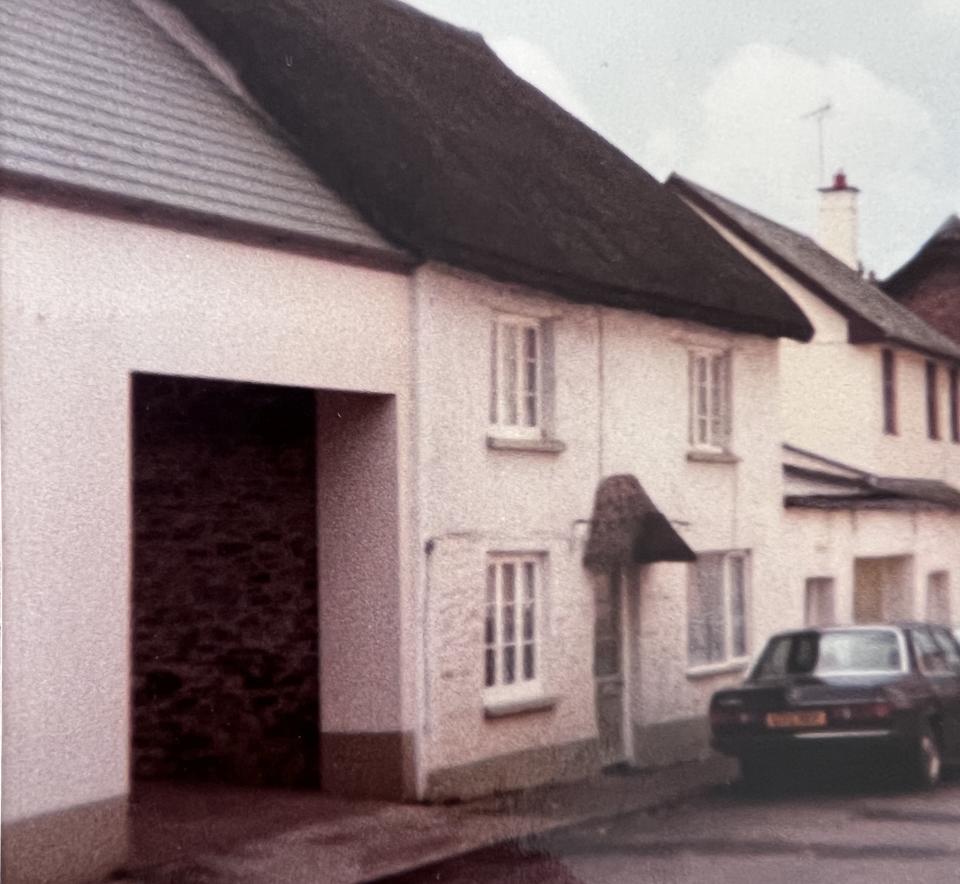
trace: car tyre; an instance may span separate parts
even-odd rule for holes
[[[912,785],[924,789],[931,789],[937,786],[941,779],[943,766],[942,749],[939,737],[931,723],[927,720],[921,727],[915,740],[911,755],[909,777]]]

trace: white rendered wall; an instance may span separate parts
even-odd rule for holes
[[[777,341],[732,333],[620,311],[605,311],[603,322],[604,354],[604,473],[629,472],[636,474],[647,491],[695,552],[746,550],[750,556],[748,595],[748,653],[766,634],[779,606],[779,553],[782,492]],[[639,572],[639,635],[637,669],[630,703],[635,723],[644,726],[704,715],[711,692],[738,679],[740,672],[692,670],[687,661],[687,599],[689,565],[659,562]],[[732,360],[733,418],[730,451],[739,460],[735,463],[696,462],[688,459],[689,384],[688,354],[691,346],[729,350]]]
[[[514,751],[591,739],[595,734],[592,664],[593,598],[581,564],[583,532],[576,520],[589,518],[598,472],[596,435],[598,407],[595,311],[553,298],[523,293],[428,266],[417,273],[419,412],[422,429],[420,460],[422,465],[421,528],[425,590],[424,769],[458,766]],[[548,563],[541,672],[546,692],[561,697],[551,712],[488,721],[484,719],[482,657],[483,609],[487,551],[546,553]],[[557,412],[557,435],[568,447],[562,454],[490,450],[487,446],[490,373],[490,322],[497,311],[556,320],[557,400],[568,405]]]
[[[6,821],[126,793],[128,784],[130,517],[129,379],[131,372],[151,372],[395,395],[400,469],[400,512],[405,514],[409,425],[408,323],[409,280],[405,277],[5,199],[0,202],[0,287],[3,299],[2,426],[4,599],[3,684],[3,816]],[[413,590],[401,580],[405,600]]]
[[[753,574],[751,636],[763,635],[779,601],[767,593],[776,580],[781,494],[781,471],[776,342],[630,312],[582,305],[472,279],[434,267],[417,272],[419,406],[423,428],[422,537],[431,551],[426,557],[425,768],[434,769],[467,764],[496,755],[596,737],[593,666],[593,590],[581,560],[598,479],[616,472],[632,472],[695,550],[750,549]],[[482,627],[486,551],[544,551],[549,557],[547,634],[543,637],[545,693],[560,697],[553,712],[486,721],[483,714]],[[564,452],[495,451],[487,448],[491,320],[498,311],[552,320],[555,332],[556,438],[566,445]],[[636,664],[630,703],[641,725],[704,713],[706,695],[735,676],[688,678],[686,658],[686,564],[661,564],[643,571]],[[688,348],[705,345],[733,349],[736,463],[688,462]]]

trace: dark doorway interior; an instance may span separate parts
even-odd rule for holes
[[[132,384],[133,420],[133,773],[135,777],[218,781],[238,784],[311,785],[317,784],[319,718],[315,398],[312,390],[151,375],[135,375]]]

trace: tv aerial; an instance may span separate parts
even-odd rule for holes
[[[824,134],[824,120],[827,115],[832,109],[832,102],[828,99],[819,107],[812,111],[802,115],[800,119],[815,119],[817,124],[818,132],[819,180],[821,187],[825,182]]]

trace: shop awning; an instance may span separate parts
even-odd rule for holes
[[[662,561],[694,561],[696,555],[657,508],[634,475],[623,474],[606,477],[600,482],[596,492],[590,532],[583,564],[590,570],[599,572],[630,564],[641,564]]]

